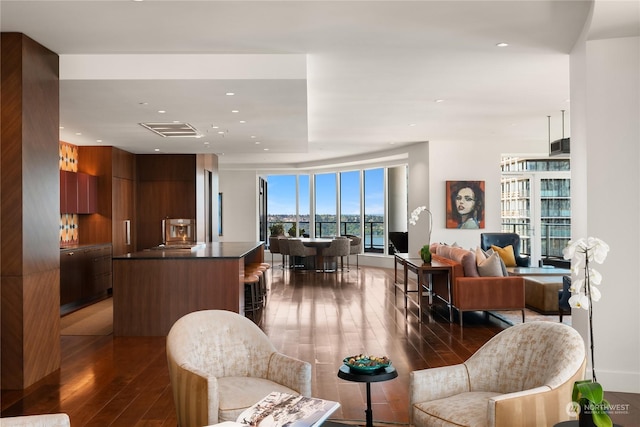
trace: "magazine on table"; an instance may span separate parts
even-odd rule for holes
[[[340,407],[340,403],[318,398],[301,396],[278,392],[272,392],[260,401],[241,413],[235,422],[225,422],[228,426],[277,427],[317,427],[323,422],[336,410]]]

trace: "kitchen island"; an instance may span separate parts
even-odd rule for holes
[[[264,261],[264,246],[262,242],[214,242],[196,246],[191,249],[176,249],[169,246],[162,248],[156,248],[113,257],[113,282],[114,336],[166,336],[174,322],[187,313],[207,309],[222,309],[244,314],[244,264]]]

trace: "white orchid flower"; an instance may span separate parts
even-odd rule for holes
[[[602,264],[604,260],[605,260],[610,248],[605,242],[597,238],[589,237],[587,244],[591,250],[590,252],[591,256],[590,260],[592,260],[599,264]]]
[[[590,297],[593,302],[596,302],[600,300],[601,299],[601,295],[600,291],[596,286],[592,286],[590,289]]]
[[[582,308],[586,310],[588,310],[589,306],[589,298],[584,294],[579,293],[581,294],[576,294],[572,295],[569,299],[569,305],[573,308]]]
[[[411,225],[416,225],[417,222],[419,218],[420,213],[425,210],[426,210],[426,206],[421,206],[417,208],[411,213],[409,221]]]
[[[585,280],[582,278],[577,278],[573,280],[572,280],[570,288],[571,293],[573,294],[580,293],[584,287]]]
[[[592,268],[589,268],[589,278],[590,284],[596,285],[600,285],[602,281],[602,276],[599,272]]]

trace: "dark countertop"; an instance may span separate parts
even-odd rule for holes
[[[60,250],[62,251],[77,250],[86,249],[96,247],[112,246],[110,242],[106,242],[104,243],[83,244],[79,244],[64,246],[60,246]]]
[[[175,249],[167,246],[163,249],[154,248],[113,257],[114,260],[141,259],[178,259],[182,258],[195,259],[220,258],[241,258],[263,245],[263,242],[213,242],[200,245],[192,249]]]

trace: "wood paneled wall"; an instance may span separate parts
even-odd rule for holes
[[[113,246],[113,254],[117,256],[129,252],[135,252],[136,248],[135,243],[135,155],[117,148],[109,146],[79,146],[79,171],[98,176],[98,213],[93,215],[80,215],[81,244],[90,244],[111,242]],[[131,239],[128,245],[125,239],[125,220],[130,220]]]
[[[59,280],[59,178],[58,165],[59,95],[58,56],[21,33],[1,33],[1,157],[0,197],[1,235],[1,283],[0,287],[1,315],[1,359],[1,388],[6,389],[23,389],[60,367]]]
[[[196,218],[196,155],[136,155],[137,184],[136,188],[137,234],[137,246],[139,250],[155,246],[163,242],[161,223],[164,218]]]

